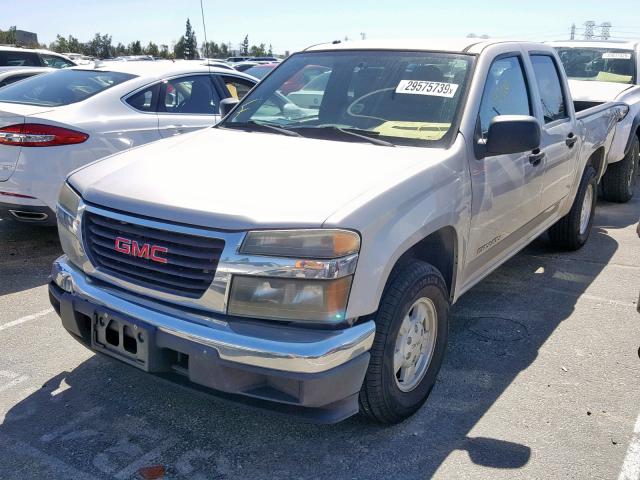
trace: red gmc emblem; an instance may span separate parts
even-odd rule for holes
[[[136,257],[143,258],[156,262],[166,264],[169,260],[159,255],[168,252],[168,248],[150,244],[148,243],[140,244],[136,241],[131,240],[123,237],[116,237],[115,242],[115,249],[117,252]]]

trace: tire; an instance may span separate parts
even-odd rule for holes
[[[633,196],[635,186],[638,174],[640,153],[640,140],[634,135],[631,147],[623,159],[618,162],[609,165],[605,174],[602,179],[603,198],[611,202],[624,203],[628,202]]]
[[[567,250],[578,250],[586,243],[589,237],[592,226],[597,199],[597,175],[595,169],[589,165],[584,172],[572,207],[568,214],[562,218],[554,225],[548,231],[551,242],[560,249]],[[583,205],[588,209],[588,217],[584,223],[582,215]],[[584,200],[589,193],[591,199]]]
[[[434,385],[447,347],[449,298],[444,280],[439,271],[429,264],[421,261],[414,261],[399,268],[397,274],[392,277],[384,292],[378,311],[375,316],[376,334],[370,354],[371,358],[359,397],[361,413],[378,423],[387,424],[397,423],[412,415],[424,404]],[[394,365],[394,356],[396,352],[397,340],[403,346],[398,352],[404,352],[403,348],[408,349],[407,358],[421,358],[415,371],[424,373],[414,375],[415,386],[411,387],[408,376],[404,382],[396,376]],[[416,333],[417,342],[411,343],[411,336],[419,330],[409,329],[407,338],[400,333],[408,331],[404,328],[406,316],[412,311],[417,318],[422,311],[429,312],[430,331],[435,334],[426,337]],[[420,339],[429,337],[429,346],[424,348],[431,353],[429,361],[426,352],[421,356],[410,349],[414,348],[420,351]],[[404,354],[397,357],[404,360]]]

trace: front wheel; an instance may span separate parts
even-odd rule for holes
[[[615,163],[609,165],[605,174],[602,179],[603,198],[609,201],[620,203],[626,203],[633,197],[636,180],[638,175],[640,152],[640,140],[635,135],[631,147],[623,159]]]
[[[446,285],[439,271],[428,263],[416,261],[403,267],[394,277],[385,290],[376,318],[376,336],[370,353],[371,359],[360,394],[360,405],[362,413],[380,423],[389,424],[400,422],[418,410],[426,400],[434,385],[443,360],[447,344],[449,300]]]
[[[597,199],[597,175],[595,169],[589,165],[584,172],[572,207],[568,214],[549,229],[549,236],[553,244],[562,249],[567,250],[577,250],[585,244],[589,237],[592,226]]]

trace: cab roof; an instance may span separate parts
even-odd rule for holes
[[[451,38],[424,38],[402,39],[379,39],[351,41],[337,41],[332,43],[320,44],[309,47],[303,51],[346,50],[351,50],[356,49],[365,50],[369,49],[374,50],[399,50],[422,51],[432,51],[452,53],[468,53],[475,54],[479,53],[486,47],[496,44],[506,43],[529,44],[533,44],[536,42],[524,41],[520,41],[516,39],[502,39],[494,38],[490,39],[461,37],[459,38],[453,37]]]
[[[562,41],[558,41],[544,42],[555,47],[559,47],[588,48],[605,48],[628,50],[634,51],[640,49],[640,41],[612,40],[566,40]]]

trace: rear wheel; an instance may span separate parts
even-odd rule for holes
[[[446,350],[447,341],[449,300],[446,285],[439,271],[426,262],[416,261],[402,267],[386,288],[376,318],[376,336],[370,353],[371,359],[360,394],[360,405],[362,413],[378,422],[388,424],[400,422],[418,410],[426,400],[433,387]]]
[[[628,202],[633,196],[634,190],[638,175],[640,156],[640,140],[635,135],[631,147],[623,159],[620,161],[609,165],[605,174],[602,179],[602,184],[603,198],[609,201],[620,203]]]
[[[576,250],[582,247],[587,241],[591,231],[597,198],[597,179],[595,169],[589,165],[585,170],[572,207],[568,214],[549,229],[549,236],[553,244],[560,248],[567,250]]]

